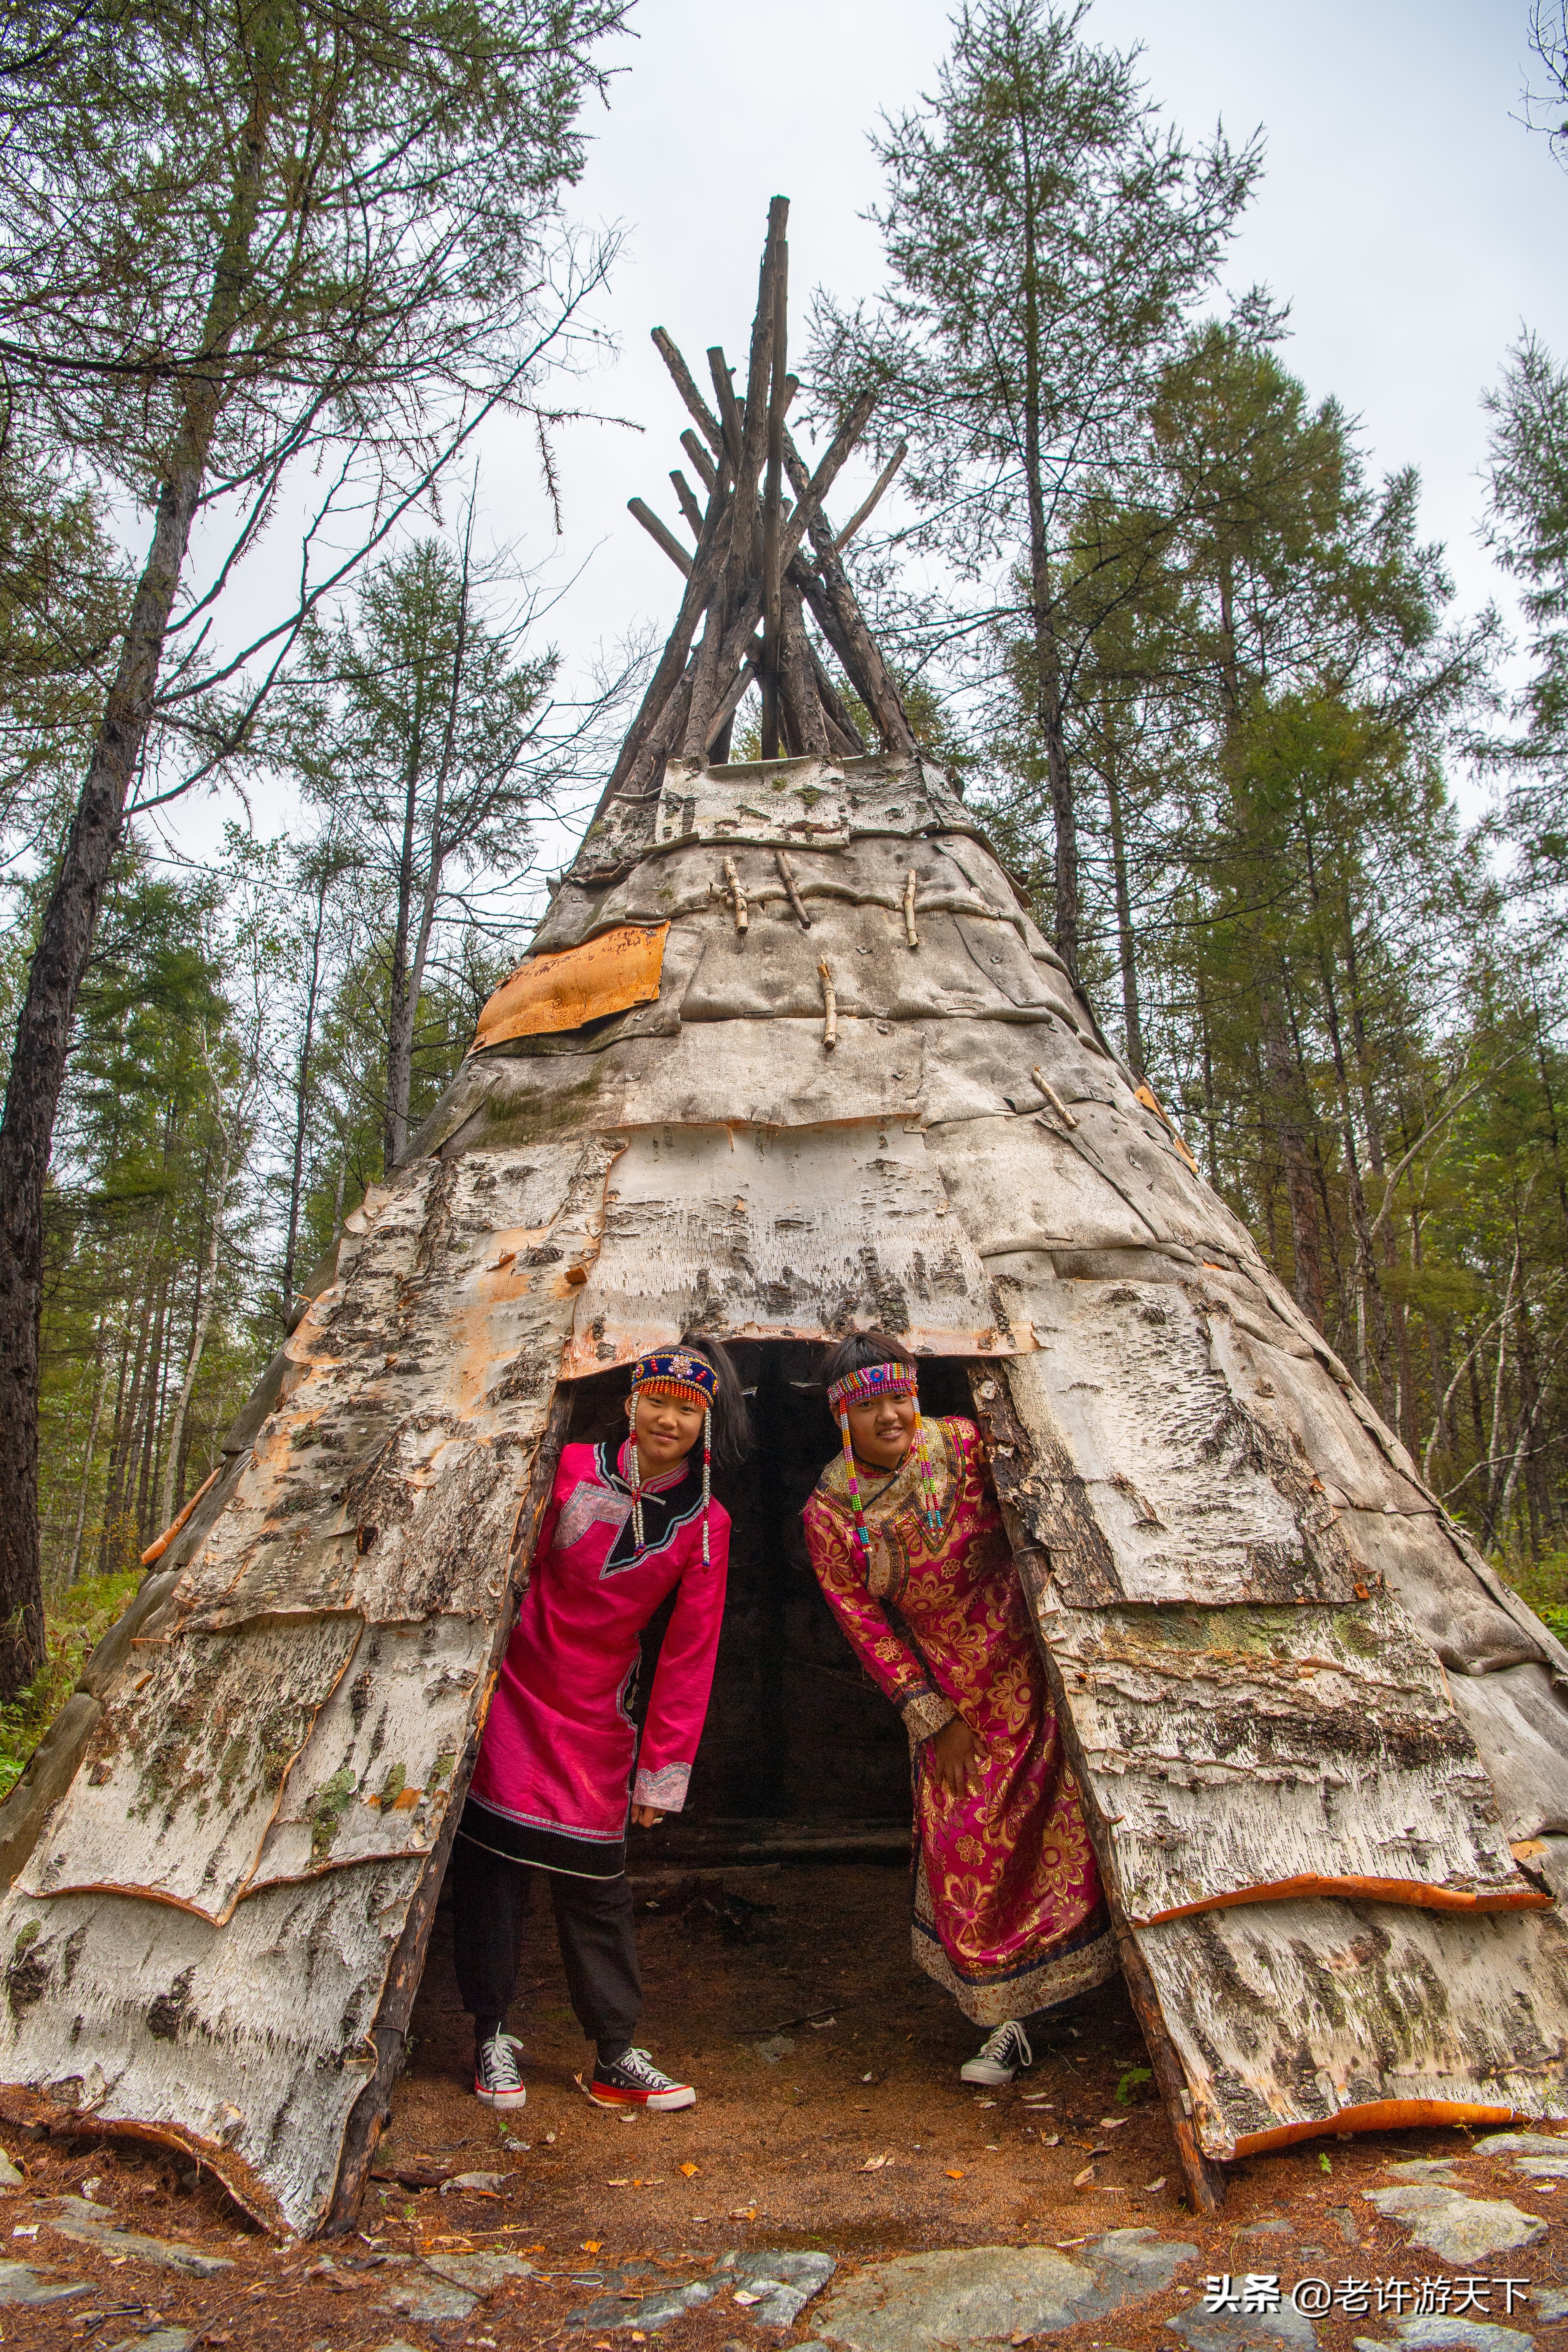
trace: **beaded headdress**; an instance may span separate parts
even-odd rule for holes
[[[885,1395],[918,1395],[918,1374],[914,1365],[896,1360],[873,1363],[848,1373],[829,1384],[826,1392],[829,1407],[838,1421],[842,1435],[847,1478],[856,1515],[856,1532],[863,1553],[868,1559],[870,1550],[848,1422],[848,1408],[868,1404]],[[912,1447],[922,1514],[929,1530],[934,1536],[941,1528],[925,1427],[917,1403]]]
[[[652,1351],[636,1360],[631,1370],[630,1410],[635,1421],[636,1401],[639,1393],[668,1398],[700,1409],[703,1413],[702,1527],[702,1556],[705,1566],[710,1564],[709,1510],[710,1496],[711,1412],[719,1384],[716,1370],[706,1360],[683,1349]],[[633,1428],[630,1461],[635,1544],[640,1551],[644,1544],[640,1463]]]

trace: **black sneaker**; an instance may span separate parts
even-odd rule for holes
[[[1027,2035],[1019,2021],[1006,2021],[991,2033],[975,2056],[960,2068],[962,2082],[995,2088],[1011,2082],[1019,2071],[1032,2064],[1033,2053]]]
[[[520,2039],[506,2032],[499,2032],[477,2047],[474,2095],[482,2103],[500,2109],[519,2109],[525,2105],[527,2095],[519,2067],[523,2046]]]
[[[674,2080],[657,2069],[646,2049],[629,2048],[615,2064],[596,2063],[590,2077],[582,2083],[586,2095],[597,2105],[623,2109],[639,2107],[658,2112],[686,2108],[697,2103],[693,2086]]]

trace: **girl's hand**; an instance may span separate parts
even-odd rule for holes
[[[981,1784],[979,1768],[985,1751],[983,1744],[961,1716],[956,1716],[928,1741],[928,1751],[935,1775],[950,1796],[956,1798],[978,1792]]]
[[[664,1817],[661,1811],[645,1804],[634,1804],[631,1809],[631,1819],[634,1824],[642,1828],[650,1829],[659,1824]]]

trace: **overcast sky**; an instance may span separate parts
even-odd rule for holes
[[[1229,284],[1265,283],[1292,311],[1285,359],[1317,397],[1332,392],[1361,423],[1373,464],[1420,468],[1423,534],[1446,542],[1463,608],[1505,593],[1476,538],[1486,429],[1479,401],[1524,321],[1568,354],[1568,175],[1516,119],[1527,61],[1527,0],[1095,0],[1085,30],[1106,45],[1141,45],[1149,92],[1187,136],[1264,134],[1266,171],[1231,255]],[[715,340],[743,362],[769,197],[789,195],[792,314],[800,326],[815,285],[849,299],[882,283],[879,239],[862,215],[879,190],[867,134],[879,110],[910,104],[933,85],[950,11],[933,0],[641,0],[606,110],[590,114],[591,158],[571,209],[584,222],[622,226],[626,247],[598,315],[619,339],[618,357],[583,392],[597,407],[637,419],[643,432],[575,425],[562,436],[564,537],[557,542],[525,435],[510,424],[488,439],[480,505],[490,535],[568,587],[550,623],[572,667],[641,624],[668,625],[679,582],[625,508],[634,491],[676,520],[668,473],[686,416],[647,337],[665,324],[704,379],[701,353]],[[178,826],[194,845],[216,814],[190,811]]]

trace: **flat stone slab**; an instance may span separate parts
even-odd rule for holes
[[[1535,2242],[1547,2232],[1547,2221],[1525,2213],[1507,2200],[1475,2199],[1436,2182],[1414,2182],[1362,2192],[1383,2216],[1402,2221],[1409,2230],[1412,2243],[1426,2246],[1448,2262],[1468,2265],[1489,2255]]]
[[[715,2266],[711,2282],[716,2290],[725,2284],[762,2298],[747,2308],[747,2316],[757,2324],[782,2328],[791,2326],[807,2303],[821,2291],[837,2270],[837,2260],[825,2252],[751,2251],[725,2252]]]
[[[489,2296],[509,2281],[534,2275],[534,2265],[521,2256],[508,2252],[477,2252],[426,2255],[422,2258],[423,2267],[445,2281],[481,2298]]]
[[[480,2295],[405,2257],[389,2257],[375,2282],[384,2289],[374,2307],[423,2322],[468,2319],[478,2306]],[[385,2273],[394,2272],[395,2275],[387,2279]]]
[[[850,2279],[822,2310],[817,2322],[821,2336],[830,2344],[853,2345],[860,2352],[963,2352],[1013,2337],[1058,2332],[1086,2319],[1098,2318],[1160,2292],[1198,2251],[1192,2242],[1162,2241],[1151,2228],[1115,2231],[1083,2249],[1077,2259],[1047,2247],[993,2247],[916,2254],[869,2267]]]
[[[1568,2289],[1551,2287],[1532,2288],[1531,2292],[1530,2316],[1540,2322],[1550,2325],[1568,2319]]]
[[[58,2280],[41,2273],[32,2265],[16,2260],[0,2260],[0,2305],[34,2305],[47,2304],[90,2292],[88,2284]]]
[[[1194,2311],[1168,2319],[1164,2325],[1194,2352],[1313,2352],[1318,2337],[1310,2318],[1286,2301],[1279,2310],[1259,2314]]]
[[[1384,2168],[1392,2179],[1407,2180],[1434,2180],[1458,2187],[1453,2167],[1458,2158],[1451,2157],[1438,2159],[1417,2159],[1389,2163]]]
[[[108,2348],[108,2352],[191,2352],[197,2340],[195,2331],[174,2325],[158,2326],[148,2334],[127,2338]]]
[[[180,2242],[161,2241],[122,2226],[114,2209],[69,2195],[54,2200],[42,2209],[51,2229],[77,2242],[199,2278],[212,2277],[236,2266],[230,2258],[213,2255]]]
[[[592,2329],[601,2334],[621,2329],[647,2330],[660,2326],[714,2299],[720,2286],[705,2274],[684,2282],[663,2273],[652,2263],[640,2261],[613,2267],[603,2275],[604,2293],[571,2314],[564,2324],[568,2330]]]
[[[1473,2152],[1479,2155],[1499,2156],[1524,2155],[1568,2157],[1568,2135],[1554,2137],[1532,2132],[1500,2132],[1484,2137],[1475,2142]]]
[[[1395,2322],[1401,2351],[1407,2347],[1414,2352],[1533,2352],[1533,2339],[1521,2330],[1466,2316],[1429,2315],[1410,2317]],[[1390,2347],[1377,2339],[1359,2337],[1352,2339],[1362,2352],[1375,2343],[1377,2352],[1390,2352]]]

